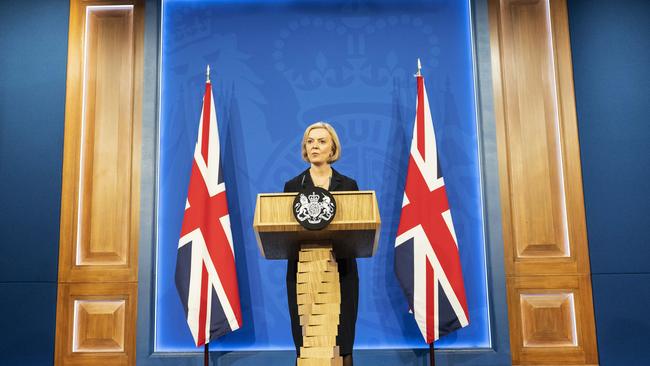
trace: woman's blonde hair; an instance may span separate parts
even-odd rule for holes
[[[340,157],[341,152],[340,143],[338,136],[334,128],[329,124],[325,122],[319,121],[308,126],[305,131],[303,135],[301,146],[302,153],[302,157],[306,162],[310,162],[307,155],[306,146],[306,141],[310,132],[314,129],[321,128],[325,129],[330,135],[332,139],[332,154],[328,160],[328,163],[332,163],[337,161]]]

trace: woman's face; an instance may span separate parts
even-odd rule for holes
[[[332,154],[332,139],[328,131],[323,128],[314,128],[309,133],[305,142],[305,147],[309,161],[315,165],[327,164]]]

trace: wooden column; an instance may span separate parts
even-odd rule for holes
[[[501,199],[503,216],[505,263],[512,358],[514,365],[593,365],[598,363],[585,220],[567,13],[565,0],[489,0],[491,46],[495,102]]]
[[[303,345],[300,350],[300,356],[297,360],[297,366],[338,366],[343,364],[336,341],[339,323],[341,298],[338,265],[334,256],[331,244],[303,244],[300,249],[297,273],[297,282],[296,287],[298,311],[303,335]]]
[[[137,255],[139,226],[140,144],[142,83],[143,21],[144,2],[140,1],[94,1],[72,0],[70,14],[61,217],[55,359],[56,365],[135,365],[135,343],[137,292]]]

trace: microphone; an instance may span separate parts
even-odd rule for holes
[[[306,175],[303,175],[302,178],[301,184],[301,188],[304,189],[305,187],[305,181]]]

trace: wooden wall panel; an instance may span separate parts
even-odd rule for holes
[[[60,277],[66,281],[86,281],[90,278],[106,281],[134,281],[137,275],[137,245],[139,226],[140,125],[142,76],[142,10],[132,4],[109,5],[105,2],[80,1],[71,2],[66,115],[62,199],[61,238],[59,267]]]
[[[124,352],[126,299],[120,299],[118,300],[74,300],[73,311],[73,341],[72,352]]]
[[[505,267],[506,271],[512,358],[515,365],[544,364],[582,365],[597,364],[597,356],[580,165],[567,17],[565,0],[489,0],[491,46],[504,238]]]
[[[596,343],[590,277],[585,275],[559,275],[549,276],[540,275],[536,276],[508,276],[507,283],[511,346],[513,365],[597,365]]]
[[[138,0],[126,1],[72,0],[70,10],[70,19],[62,196],[55,364],[92,365],[134,364],[137,296],[137,257],[139,226],[140,146],[141,117],[144,1]]]
[[[88,11],[86,22],[86,76],[84,102],[85,111],[81,134],[82,150],[79,195],[81,200],[78,224],[80,228],[76,243],[77,247],[76,265],[128,265],[130,255],[129,248],[135,247],[130,244],[129,229],[131,225],[130,205],[132,188],[131,165],[133,158],[133,76],[133,9],[124,9]]]
[[[505,4],[510,10],[504,24],[504,32],[509,38],[504,44],[504,60],[510,71],[504,74],[506,114],[510,117],[506,133],[509,150],[509,174],[512,181],[511,187],[512,207],[511,225],[513,230],[514,256],[518,258],[537,257],[568,257],[569,253],[561,167],[561,156],[559,148],[559,139],[553,56],[551,34],[546,17],[548,10],[546,2],[510,1]]]
[[[135,365],[135,326],[137,310],[137,283],[122,284],[118,283],[106,284],[73,283],[69,284],[59,284],[57,307],[57,321],[55,354],[55,364],[60,365]]]

